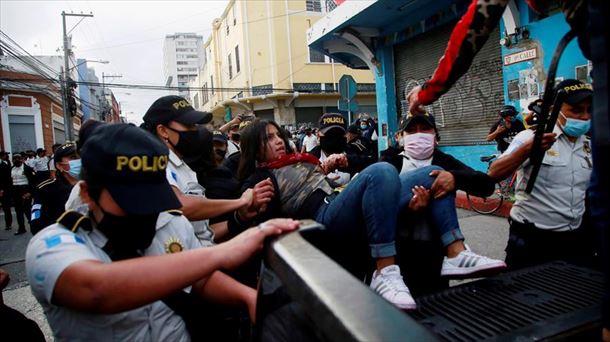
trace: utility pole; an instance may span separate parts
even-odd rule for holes
[[[63,79],[63,96],[64,128],[66,141],[73,141],[72,125],[72,117],[74,113],[70,110],[69,99],[69,90],[72,85],[71,83],[69,61],[69,57],[71,53],[71,39],[68,35],[78,24],[78,23],[69,31],[66,30],[66,16],[83,17],[93,17],[93,14],[84,14],[66,13],[62,10],[63,34],[64,66],[65,73]]]
[[[105,75],[103,71],[102,74],[102,97],[104,101],[104,112],[102,113],[103,117],[102,116],[102,121],[105,121],[106,111],[111,109],[108,108],[111,107],[111,103],[109,106],[108,103],[105,93],[105,79],[108,78],[120,78],[124,76],[120,75],[121,74],[115,75]]]

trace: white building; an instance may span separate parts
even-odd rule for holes
[[[195,80],[199,69],[201,65],[205,64],[203,49],[203,37],[194,33],[176,33],[172,35],[166,35],[163,48],[164,56],[164,77],[166,81],[166,86],[180,87],[184,87],[184,90],[180,90],[179,94],[185,97],[189,96],[188,90],[189,82]]]

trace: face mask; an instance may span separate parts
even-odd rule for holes
[[[190,159],[200,156],[202,150],[207,150],[205,146],[207,142],[206,136],[211,136],[207,130],[203,127],[199,127],[197,131],[179,131],[169,128],[169,129],[179,134],[179,138],[177,144],[174,145],[170,142],[177,152],[181,154],[184,159]],[[211,139],[209,139],[210,143],[211,145]]]
[[[131,216],[117,216],[104,211],[104,218],[98,223],[97,228],[104,233],[108,239],[108,243],[104,248],[112,260],[120,260],[140,256],[139,251],[148,248],[152,242],[156,232],[156,225],[158,213],[149,215]]]
[[[75,160],[70,160],[69,163],[69,167],[68,174],[73,177],[73,178],[78,179],[80,178],[81,168],[81,159],[77,159]]]
[[[415,133],[406,135],[403,139],[404,149],[407,155],[415,159],[422,160],[427,159],[431,157],[433,153],[435,145],[435,134],[425,133]]]
[[[17,160],[13,161],[14,166],[19,167],[24,163],[21,161],[15,161]]]
[[[368,125],[366,124],[361,124],[360,127],[363,131],[364,130],[368,128]]]
[[[561,127],[565,134],[572,137],[578,137],[586,133],[590,130],[591,123],[590,120],[580,120],[571,118],[567,118],[561,111],[560,113],[566,120],[565,124]]]
[[[323,151],[327,154],[344,153],[347,143],[345,136],[339,135],[331,135],[329,136],[320,136],[320,146]]]

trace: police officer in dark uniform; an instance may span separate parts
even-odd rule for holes
[[[376,152],[373,147],[371,140],[363,136],[361,128],[355,124],[351,124],[348,128],[346,133],[347,143],[347,148],[356,154],[373,156]]]
[[[33,235],[39,231],[55,222],[65,210],[64,206],[74,185],[78,180],[80,169],[79,157],[76,150],[76,144],[72,143],[65,143],[55,150],[54,160],[56,171],[55,177],[39,184],[35,193],[31,216],[31,231]]]

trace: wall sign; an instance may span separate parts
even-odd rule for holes
[[[504,66],[505,66],[525,61],[537,58],[537,50],[535,48],[527,50],[508,55],[504,56],[503,61]]]

